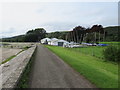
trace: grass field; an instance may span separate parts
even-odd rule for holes
[[[53,46],[45,46],[57,55],[72,67],[77,71],[84,76],[99,88],[117,88],[118,86],[118,66],[117,64],[113,64],[109,62],[105,62],[102,60],[101,60],[98,58],[88,55],[85,54],[80,52],[76,52],[76,50],[72,49],[65,48],[61,47]]]
[[[87,46],[89,47],[77,48],[72,48],[72,50],[74,50],[78,52],[83,53],[87,55],[95,56],[96,57],[104,60],[104,57],[103,52],[107,46]],[[120,42],[100,42],[103,44],[108,44],[108,46],[112,45],[118,47],[119,47],[120,43]],[[70,47],[69,49],[71,49]]]
[[[106,47],[94,46],[87,46],[89,47],[77,48],[68,48],[77,52],[83,53],[87,55],[89,55],[102,59],[104,59],[103,50],[105,50]]]

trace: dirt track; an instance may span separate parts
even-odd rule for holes
[[[34,61],[30,76],[29,85],[30,88],[95,88],[95,86],[91,84],[91,83],[78,73],[75,71],[68,65],[62,60],[57,56],[50,51],[46,48],[41,45],[38,45],[37,50],[35,56],[35,61]]]

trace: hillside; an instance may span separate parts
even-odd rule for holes
[[[114,26],[110,27],[107,27],[103,29],[107,32],[106,35],[106,41],[120,41],[120,36],[119,38],[120,32],[120,26]]]
[[[8,38],[2,38],[2,41],[5,42],[22,42],[24,39],[25,35],[18,35],[20,36],[16,36]]]

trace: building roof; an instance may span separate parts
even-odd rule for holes
[[[60,39],[55,38],[51,38],[51,41],[55,41]]]
[[[49,42],[54,42],[52,43],[57,42],[61,42],[70,43],[68,41],[61,39],[53,38],[49,39],[51,38],[45,38],[40,40],[43,42],[47,40]]]
[[[70,43],[68,41],[60,39],[52,41],[53,42],[61,42]]]
[[[49,38],[43,38],[45,39],[41,39],[41,41],[47,41],[45,40],[50,41],[52,40]]]

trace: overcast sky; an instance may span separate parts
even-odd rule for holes
[[[44,28],[47,32],[60,31],[72,30],[74,27],[80,25],[86,27],[90,27],[95,24],[100,24],[104,26],[104,27],[109,26],[114,26],[118,25],[118,3],[116,2],[9,2],[4,2],[6,3],[2,3],[2,14],[1,12],[2,18],[2,26],[1,28],[2,32],[0,32],[0,35],[7,37],[14,36],[18,35],[23,34],[29,30],[37,28]]]

